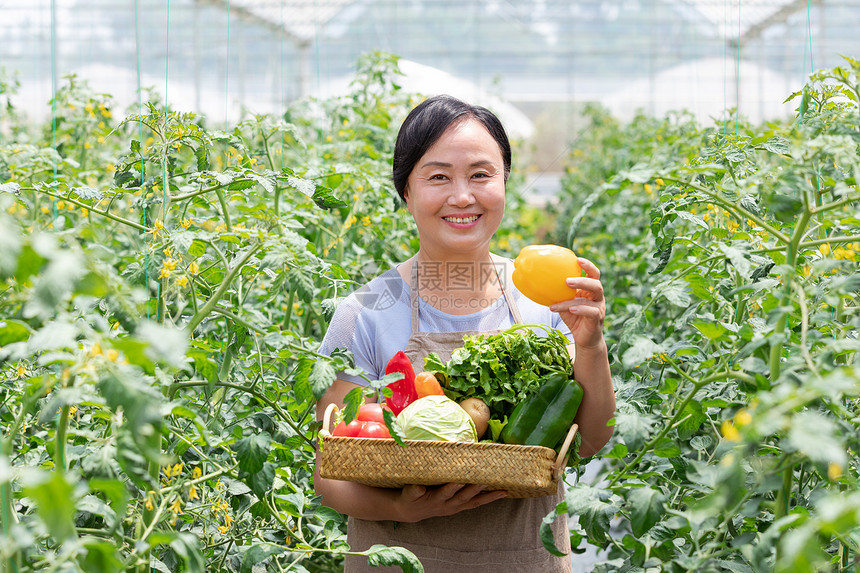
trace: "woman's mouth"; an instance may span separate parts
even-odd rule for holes
[[[480,215],[471,215],[473,216],[462,217],[452,216],[448,216],[442,218],[450,223],[459,224],[469,224],[477,221]]]

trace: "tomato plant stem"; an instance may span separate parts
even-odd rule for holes
[[[684,416],[685,409],[702,387],[717,380],[729,378],[739,378],[750,381],[755,380],[744,372],[734,371],[720,372],[697,381],[692,378],[671,359],[667,356],[666,358],[677,372],[689,381],[693,383],[693,387],[677,408],[673,416],[663,427],[657,435],[640,448],[635,458],[626,464],[622,469],[615,473],[615,477],[607,484],[607,489],[613,487],[620,479],[624,478],[626,473],[637,464],[646,453],[658,443],[675,425],[678,420]]]
[[[691,188],[712,198],[713,201],[719,204],[737,216],[738,213],[744,217],[753,221],[758,225],[765,229],[782,243],[786,243],[790,240],[786,235],[768,223],[763,219],[744,208],[727,200],[717,193],[703,186],[698,185],[690,181],[680,179],[669,176],[662,176],[661,178],[667,181],[671,181]]]
[[[27,188],[22,188],[22,190],[31,190],[65,201],[72,203],[80,207],[87,209],[90,213],[94,213],[136,229],[142,232],[147,231],[146,227],[140,224],[110,213],[107,209],[103,210],[98,209],[93,206],[65,195],[54,193],[43,189],[32,187]]]
[[[250,247],[231,270],[227,273],[218,289],[197,313],[191,318],[186,326],[186,331],[190,336],[201,321],[213,311],[218,302],[226,292],[230,285],[249,259],[262,247],[262,243]]]
[[[60,471],[65,472],[68,470],[68,465],[66,443],[67,432],[70,415],[71,406],[67,404],[60,409],[59,416],[55,438],[55,448],[56,466]]]
[[[221,207],[223,219],[226,227],[227,232],[232,232],[231,218],[225,195],[222,188],[219,188],[215,190],[217,196]]]

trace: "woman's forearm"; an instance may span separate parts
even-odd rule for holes
[[[402,517],[397,510],[397,499],[400,495],[400,490],[388,489],[373,487],[353,482],[320,478],[316,471],[314,481],[316,493],[322,496],[321,503],[344,514],[361,519],[374,521],[385,520],[402,521]]]
[[[578,425],[581,438],[580,455],[584,457],[594,455],[607,443],[613,432],[613,427],[606,425],[614,415],[616,404],[605,340],[595,347],[576,346],[570,350],[574,360],[574,376],[583,388],[584,395],[575,420]]]

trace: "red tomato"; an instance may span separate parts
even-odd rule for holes
[[[357,418],[359,420],[377,422],[384,424],[383,409],[391,409],[378,403],[365,403],[360,406]]]
[[[357,419],[347,424],[342,421],[337,425],[332,433],[333,436],[350,437],[357,437],[364,426],[365,422]]]
[[[378,422],[370,421],[365,423],[357,437],[378,438],[392,438],[386,426]]]

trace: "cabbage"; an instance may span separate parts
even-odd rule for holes
[[[474,422],[465,410],[452,400],[442,395],[430,395],[418,399],[407,406],[397,417],[398,424],[405,439],[423,440],[477,442],[477,437]]]

